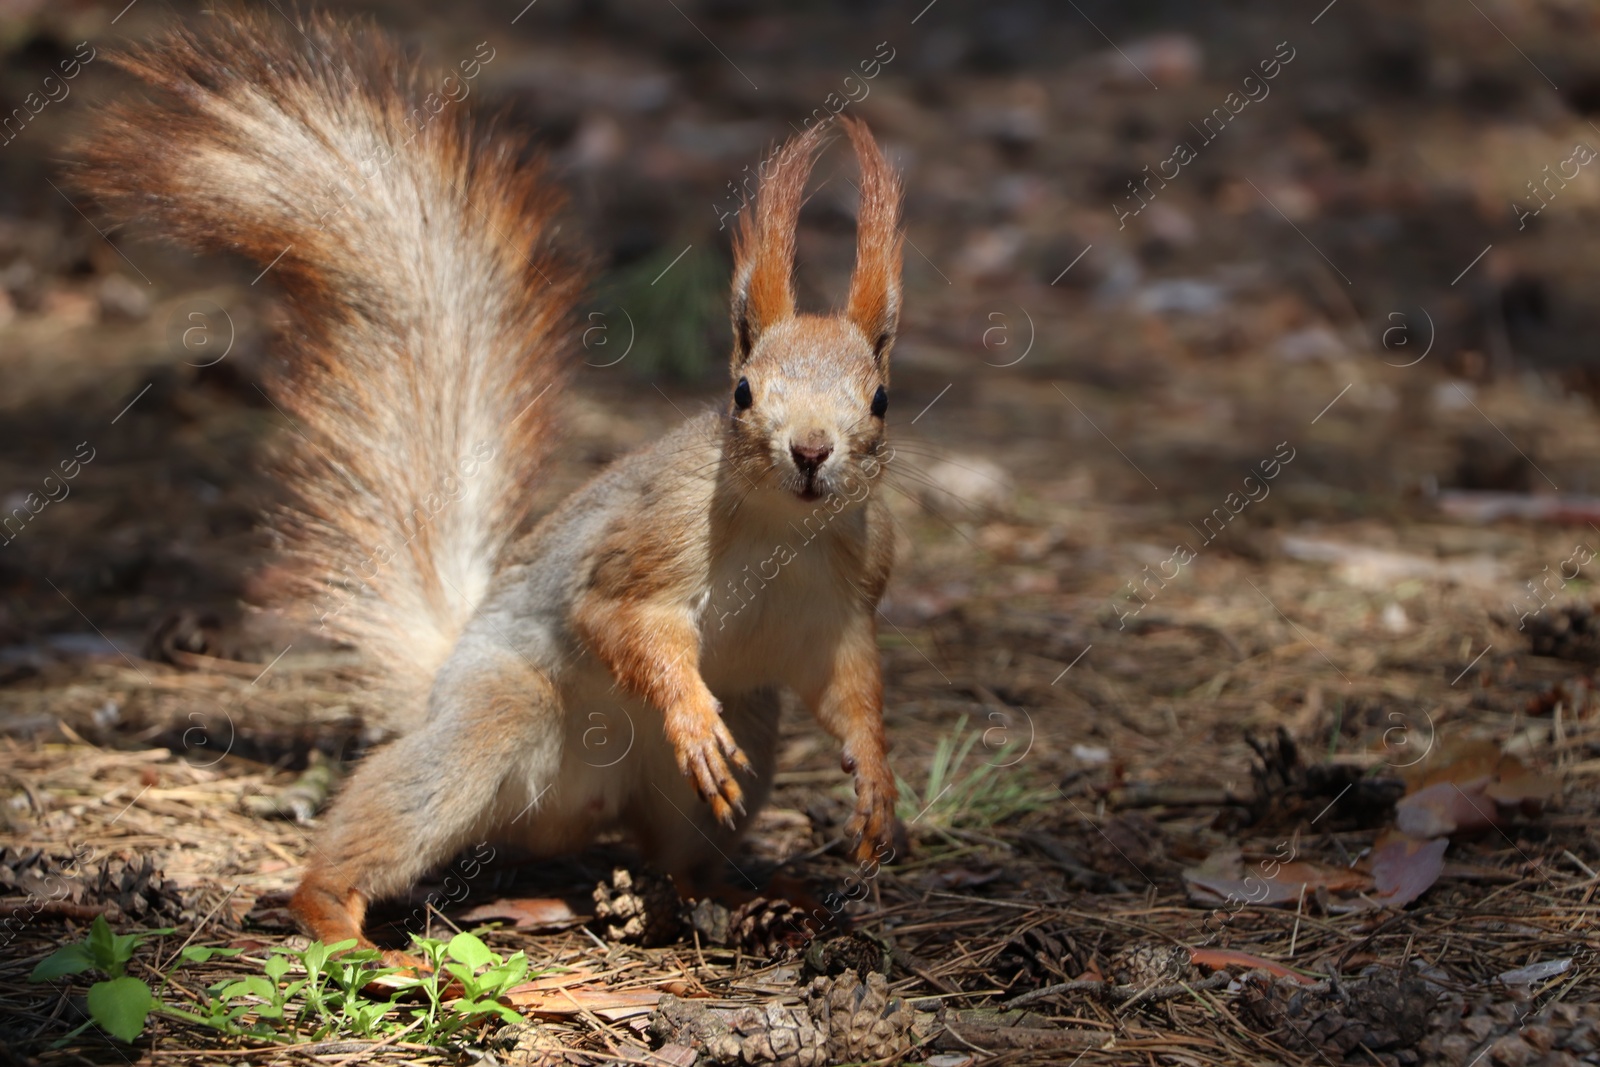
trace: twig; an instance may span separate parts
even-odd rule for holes
[[[1156,1002],[1180,996],[1196,990],[1212,990],[1224,987],[1234,979],[1228,971],[1219,971],[1198,983],[1177,983],[1155,987],[1117,986],[1102,980],[1088,979],[1073,980],[1044,987],[1020,995],[1002,1003],[1001,1008],[1007,1010],[1021,1007],[1062,993],[1075,992],[1092,992],[1102,994],[1119,1003]]]
[[[929,972],[922,963],[908,952],[900,949],[892,949],[891,954],[893,961],[909,973],[947,994],[961,994],[960,988]]]
[[[1124,1002],[1124,1006],[1130,1006],[1141,1001],[1153,1003],[1203,990],[1209,991],[1225,987],[1233,980],[1233,976],[1224,969],[1196,983],[1180,982],[1158,987],[1148,987],[1144,990],[1132,990],[1129,986],[1112,987],[1107,992],[1112,999]]]
[[[991,1056],[995,1054],[991,1051],[983,1048],[973,1043],[964,1037],[946,1022],[944,1026],[945,1032],[962,1044],[984,1056]]]
[[[211,919],[232,897],[240,887],[237,883],[226,895],[213,906],[182,944],[167,960],[165,967],[158,967],[159,971],[171,966],[174,960],[180,955],[199,934]]]
[[[1001,1003],[1001,1009],[1008,1010],[1021,1007],[1062,993],[1073,992],[1102,992],[1112,987],[1106,981],[1094,979],[1080,979],[1049,985],[1017,996]]]
[[[329,1067],[344,1067],[359,1058],[369,1055],[381,1048],[398,1042],[403,1037],[418,1026],[425,1020],[420,1015],[410,1025],[392,1033],[375,1044],[371,1044],[363,1049],[357,1050],[342,1058],[333,1062]]]
[[[69,919],[88,920],[106,914],[112,905],[100,905],[78,904],[65,901],[44,901],[35,903],[14,903],[0,902],[0,917],[7,917],[23,913]]]

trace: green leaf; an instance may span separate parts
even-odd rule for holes
[[[490,969],[484,976],[484,986],[494,991],[497,995],[521,983],[526,979],[529,969],[529,964],[524,951],[518,951],[504,962]]]
[[[96,966],[96,962],[86,944],[79,942],[64,946],[38,964],[30,975],[29,982],[36,983],[68,975],[77,974]]]
[[[453,1005],[453,1010],[459,1015],[467,1019],[471,1019],[486,1015],[496,1015],[510,1023],[523,1022],[522,1016],[491,998],[483,999],[464,999]]]
[[[90,1014],[103,1030],[125,1042],[132,1042],[142,1031],[147,1017],[155,1002],[149,986],[141,980],[130,977],[119,977],[97,983],[90,988],[87,998]]]
[[[302,955],[302,961],[308,972],[313,975],[320,974],[326,964],[329,952],[328,947],[320,942],[312,942],[305,950]]]
[[[468,966],[474,972],[482,967],[498,963],[500,958],[486,946],[481,939],[470,933],[459,933],[452,938],[446,948],[447,954],[452,958]]]
[[[115,950],[115,938],[103,914],[95,916],[92,922],[85,942],[96,966],[103,971],[110,973],[120,973]]]
[[[291,966],[290,961],[284,956],[275,954],[267,959],[263,965],[263,971],[275,984],[288,972]]]
[[[103,915],[97,915],[91,925],[86,943],[97,967],[114,977],[119,977],[138,946],[147,938],[140,934],[117,935],[112,932]],[[157,934],[171,933],[171,929],[150,932]]]
[[[178,954],[181,961],[191,963],[204,963],[215,957],[232,957],[240,955],[243,949],[234,949],[192,945],[185,948]]]
[[[233,1000],[243,996],[254,996],[272,1003],[276,998],[277,986],[263,976],[252,975],[230,983],[219,992],[219,997],[223,1000]]]

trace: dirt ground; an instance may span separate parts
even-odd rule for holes
[[[65,177],[72,141],[102,101],[130,90],[107,56],[195,7],[21,1],[0,6],[0,105],[52,96],[5,127],[0,166],[0,513],[0,637],[0,1060],[33,1063],[712,1063],[1567,1064],[1600,1062],[1599,620],[1592,612],[1600,532],[1594,238],[1600,235],[1600,10],[1574,0],[1178,4],[637,2],[362,6],[440,68],[490,45],[475,101],[536,129],[606,270],[585,314],[568,438],[540,505],[722,395],[729,215],[764,148],[848,93],[906,176],[906,304],[895,358],[889,487],[900,547],[879,634],[906,839],[894,862],[864,872],[840,846],[851,795],[833,743],[800,715],[785,716],[777,790],[728,875],[767,888],[765,900],[688,915],[613,841],[557,865],[468,857],[384,911],[393,943],[469,929],[543,973],[507,999],[523,1022],[481,1018],[446,1040],[420,1041],[403,999],[380,1027],[221,1029],[158,1010],[131,1044],[89,1025],[96,971],[30,983],[35,967],[103,915],[118,934],[155,929],[126,971],[191,1015],[227,980],[258,974],[274,945],[305,950],[284,909],[333,773],[373,743],[353,652],[274,628],[248,606],[271,556],[259,516],[280,493],[263,472],[290,430],[259,387],[283,310],[254,265],[194,258],[104,227]],[[802,304],[840,300],[853,249],[850,163],[835,149],[820,164],[800,237]],[[793,935],[800,900],[824,905],[808,936]],[[173,967],[192,945],[243,950]]]

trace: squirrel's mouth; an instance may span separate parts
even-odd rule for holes
[[[822,499],[825,494],[816,471],[804,472],[804,483],[801,487],[794,490],[795,495],[802,501],[809,503]]]

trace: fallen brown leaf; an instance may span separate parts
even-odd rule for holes
[[[525,986],[508,992],[503,998],[514,1007],[527,1013],[560,1016],[590,1012],[612,1021],[646,1013],[655,1008],[664,992],[657,989],[616,990],[603,987],[566,987],[543,990],[529,989]]]
[[[1488,776],[1481,776],[1463,783],[1452,781],[1439,781],[1401,799],[1396,805],[1396,825],[1402,833],[1418,838],[1442,837],[1459,830],[1475,830],[1494,825],[1498,818],[1497,805],[1484,793],[1491,780]]]
[[[1514,756],[1501,754],[1495,744],[1485,741],[1470,741],[1454,747],[1446,760],[1412,782],[1412,792],[1396,804],[1396,825],[1404,832],[1419,839],[1444,836],[1454,832],[1482,829],[1502,821],[1501,808],[1521,807],[1528,814],[1537,814],[1542,802],[1558,789],[1555,777],[1527,768]]]
[[[1277,977],[1287,978],[1303,984],[1314,984],[1314,980],[1273,961],[1242,951],[1223,949],[1196,948],[1191,951],[1191,963],[1214,970],[1242,968],[1246,970],[1263,969]]]
[[[1371,879],[1361,872],[1304,861],[1278,862],[1269,858],[1251,863],[1248,870],[1238,850],[1229,848],[1212,853],[1199,867],[1186,869],[1183,874],[1192,896],[1201,903],[1275,905],[1299,901],[1302,895],[1323,887],[1332,892],[1359,892],[1370,887]]]
[[[1371,866],[1376,888],[1375,898],[1384,906],[1401,907],[1417,898],[1437,881],[1443,869],[1443,857],[1449,843],[1446,838],[1418,839],[1402,833],[1390,832],[1381,837],[1372,854]]]
[[[1297,887],[1303,883],[1310,891],[1323,886],[1331,892],[1361,891],[1369,886],[1371,880],[1365,874],[1348,868],[1329,866],[1308,861],[1292,861],[1281,865],[1272,880],[1283,884]]]
[[[1412,792],[1440,783],[1451,782],[1462,784],[1493,776],[1502,760],[1499,744],[1485,739],[1464,739],[1442,744],[1436,759],[1430,759],[1411,769],[1408,775],[1408,789]]]

